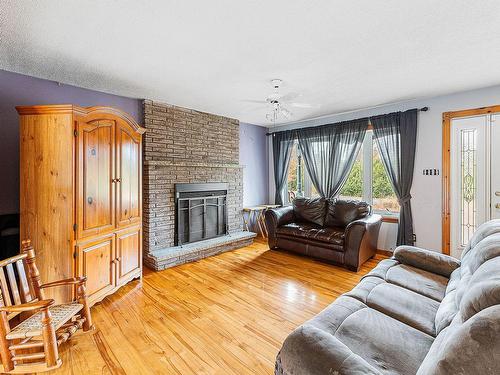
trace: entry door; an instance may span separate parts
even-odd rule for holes
[[[500,142],[500,118],[497,113],[453,119],[451,123],[450,161],[451,165],[450,215],[451,243],[450,255],[459,258],[464,248],[467,244],[478,226],[491,218],[500,218],[500,150],[498,146]]]
[[[491,214],[490,212],[491,219],[500,219],[500,114],[491,114],[491,164],[490,162],[491,173],[490,206]]]

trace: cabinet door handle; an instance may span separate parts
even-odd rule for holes
[[[500,196],[500,191],[495,191],[495,196]]]
[[[495,206],[496,209],[500,209],[500,203],[497,203]]]

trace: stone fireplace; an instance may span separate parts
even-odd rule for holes
[[[228,185],[224,183],[191,183],[187,184],[175,184],[176,225],[175,230],[175,244],[180,245],[191,243],[229,234],[228,233],[227,226],[227,206],[226,202]]]
[[[147,129],[143,139],[144,159],[143,181],[144,262],[148,267],[158,270],[250,244],[254,236],[253,232],[242,232],[243,167],[239,165],[239,124],[238,120],[192,110],[145,99],[143,103],[144,117],[144,124]],[[179,244],[176,229],[179,223],[176,214],[177,193],[176,188],[188,186],[186,184],[223,184],[226,188],[225,201],[225,214],[224,233],[199,239],[203,233],[191,233],[192,238],[196,238],[201,241],[184,241],[187,237],[184,230],[182,239]],[[191,212],[197,217],[191,217],[202,223],[199,209]],[[208,222],[215,218],[213,210]],[[189,219],[184,216],[182,220]]]

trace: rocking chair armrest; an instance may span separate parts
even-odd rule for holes
[[[73,285],[79,285],[85,283],[87,279],[85,276],[81,276],[83,277],[77,277],[60,280],[55,281],[47,283],[40,285],[40,289],[47,288],[60,286]]]
[[[36,310],[40,309],[47,308],[53,305],[56,302],[52,299],[47,299],[43,300],[32,302],[22,304],[7,306],[0,307],[0,311],[2,312],[13,313],[17,313]]]

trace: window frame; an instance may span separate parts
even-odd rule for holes
[[[370,125],[364,138],[362,147],[359,151],[363,153],[362,158],[363,171],[362,194],[362,199],[372,205],[373,205],[373,142],[375,142],[373,131],[373,129]],[[387,211],[378,209],[374,209],[373,212],[379,214],[383,217],[383,221],[388,222],[393,222],[397,223],[399,219],[399,212]],[[306,168],[303,168],[303,176],[304,180],[303,187],[303,192],[306,197],[311,197],[312,191],[312,183]],[[293,146],[298,147],[298,144]]]

